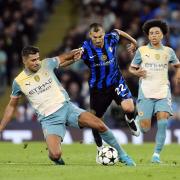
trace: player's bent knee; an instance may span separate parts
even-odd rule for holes
[[[123,110],[125,113],[130,113],[134,112],[135,108],[134,110],[134,106],[126,106],[128,107],[124,107]]]
[[[150,130],[151,126],[151,121],[149,120],[140,120],[139,124],[141,132],[144,133],[148,132]]]

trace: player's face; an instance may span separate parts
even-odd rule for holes
[[[149,29],[149,33],[148,37],[150,42],[151,42],[152,45],[156,45],[160,44],[162,39],[163,39],[163,34],[160,28],[158,27],[153,27]]]
[[[23,61],[25,65],[25,69],[26,68],[31,71],[33,72],[37,72],[40,68],[41,67],[41,63],[39,53],[35,53],[37,54],[30,54],[27,58],[26,57]]]
[[[99,28],[99,31],[95,32],[94,31],[90,31],[89,35],[91,40],[92,40],[92,42],[94,46],[102,48],[104,44],[104,37],[105,33],[103,29],[101,28]]]

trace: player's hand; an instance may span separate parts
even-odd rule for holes
[[[84,49],[83,48],[80,48],[73,50],[74,51],[74,55],[73,59],[76,61],[80,59],[84,51]]]
[[[132,44],[128,44],[127,47],[127,51],[132,55],[133,55],[137,48],[137,44],[131,43]]]
[[[137,44],[130,43],[132,44],[129,44],[125,47],[127,47],[127,50],[131,57],[133,57],[135,52],[137,48]]]
[[[146,78],[147,74],[146,70],[144,70],[141,66],[137,71],[136,69],[135,75],[139,77]]]

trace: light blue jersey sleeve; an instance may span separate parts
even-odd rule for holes
[[[179,60],[176,55],[173,49],[171,47],[170,49],[170,56],[169,63],[174,64],[178,64],[179,62]]]
[[[18,97],[22,95],[22,91],[21,91],[20,87],[14,79],[12,86],[12,91],[11,96],[16,97]]]
[[[131,63],[131,66],[134,67],[139,67],[142,62],[142,60],[141,55],[139,50],[137,50],[133,59]]]
[[[54,69],[59,67],[60,63],[59,58],[58,57],[54,57],[52,58],[48,58],[44,60],[47,65],[49,69],[53,69],[54,71]]]

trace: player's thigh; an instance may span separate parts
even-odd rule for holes
[[[154,104],[153,100],[146,98],[142,99],[138,99],[137,103],[138,119],[140,120],[147,119],[151,119],[153,115],[154,111]]]
[[[114,99],[118,105],[119,103],[120,105],[120,102],[127,99],[131,99],[132,97],[132,95],[123,77],[121,77],[118,84],[114,85]]]
[[[63,139],[65,135],[66,131],[65,120],[64,122],[58,121],[58,116],[56,117],[57,121],[52,121],[51,123],[51,119],[47,121],[42,121],[41,124],[43,132],[45,138],[46,140],[48,136],[51,135],[55,135],[59,137],[63,140]]]
[[[68,102],[66,102],[63,107],[62,107],[58,110],[50,115],[46,117],[42,117],[40,121],[44,135],[45,139],[48,135],[56,135],[60,137],[63,139],[65,135],[66,131],[66,127],[65,125],[67,117],[69,106],[68,107]]]
[[[91,128],[96,129],[100,132],[103,132],[107,130],[107,127],[106,126],[101,119],[97,117],[91,113],[87,112],[83,112],[83,114],[82,112],[79,118],[79,123],[80,127],[87,127]]]
[[[90,108],[93,114],[94,114],[98,117],[101,118],[104,114],[111,103],[113,98],[112,97],[111,88],[110,88],[106,89],[107,90],[96,92],[98,91],[91,91],[90,94]]]
[[[156,114],[157,120],[164,119],[168,119],[169,117],[169,116],[173,114],[171,104],[171,99],[167,98],[165,98],[163,99],[157,100],[155,104],[155,110],[154,110]]]
[[[62,141],[61,137],[58,136],[54,134],[49,134],[48,136],[47,134],[46,141],[46,142],[50,156],[55,156],[59,157],[60,156],[62,152],[61,151],[60,145],[61,143],[61,139]]]
[[[150,128],[151,126],[151,119],[153,115],[154,111],[154,102],[150,99],[143,98],[145,99],[141,99],[137,101],[137,106],[138,116],[139,124],[141,128]]]
[[[131,98],[129,99],[123,99],[121,102],[121,106],[123,110],[123,111],[128,112],[134,112],[135,109],[133,99]]]
[[[79,120],[80,116],[83,112],[87,112],[85,110],[80,108],[71,102],[69,102],[68,105],[69,106],[68,109],[68,113],[66,123],[67,126],[69,126],[77,128],[81,128],[80,124],[79,126]]]
[[[134,112],[135,106],[134,108],[134,103],[132,99],[132,95],[127,85],[126,84],[124,79],[122,78],[119,85],[117,86],[115,86],[113,94],[113,98],[117,104],[121,106],[124,112]]]

